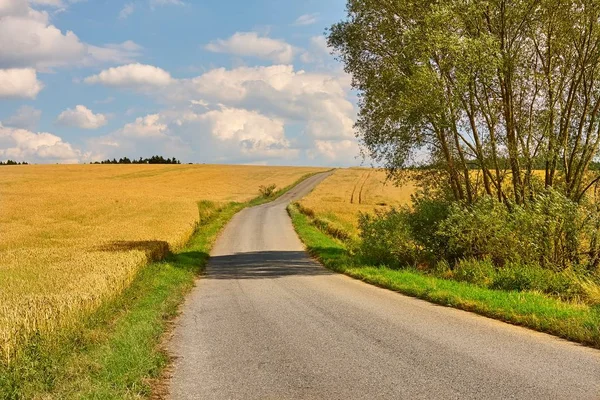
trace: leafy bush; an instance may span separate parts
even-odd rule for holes
[[[456,280],[467,282],[486,287],[491,283],[495,273],[495,269],[493,264],[490,259],[479,260],[471,258],[467,259],[462,259],[458,261],[453,271],[452,277]]]
[[[414,199],[413,206],[377,212],[373,215],[361,214],[359,221],[360,234],[359,253],[366,262],[386,265],[395,268],[410,265],[427,266],[430,272],[436,276],[463,281],[500,290],[523,291],[535,291],[569,300],[584,300],[594,305],[600,299],[600,286],[593,277],[600,275],[600,209],[598,205],[584,202],[577,204],[555,190],[546,190],[529,201],[526,206],[502,203],[491,197],[481,197],[470,205],[422,195]]]
[[[264,198],[269,198],[273,196],[276,192],[276,187],[278,187],[274,184],[272,184],[267,186],[263,185],[259,185],[259,194]]]
[[[417,245],[421,250],[421,256],[430,263],[434,263],[439,260],[443,259],[447,256],[448,241],[446,237],[438,233],[438,228],[441,222],[447,218],[450,210],[450,203],[444,199],[430,198],[423,196],[413,198],[413,209],[405,211],[406,217],[406,222],[409,226],[411,236]]]
[[[361,213],[359,217],[359,226],[361,242],[358,252],[367,262],[381,265],[385,265],[392,268],[396,268],[408,265],[414,265],[417,259],[417,250],[411,236],[409,226],[406,222],[407,211],[404,209],[400,210],[392,208],[388,211],[376,211],[374,215]]]
[[[465,258],[474,258],[481,259],[488,257],[497,265],[502,265],[513,257],[515,248],[518,244],[518,239],[510,222],[510,215],[506,206],[490,197],[484,197],[469,207],[465,207],[461,204],[456,203],[451,205],[447,218],[439,224],[438,234],[446,239],[448,256],[452,259]]]
[[[582,243],[590,243],[584,237],[586,226],[582,221],[583,208],[556,191],[548,190],[537,196],[527,207],[510,204],[508,206],[490,197],[482,197],[470,206],[454,203],[449,210],[448,217],[438,225],[438,234],[446,238],[448,245],[448,254],[450,258],[472,257],[481,259],[487,257],[491,258],[495,265],[502,266],[513,261],[528,264],[537,264],[549,269],[565,269],[582,261],[579,256],[579,248]]]

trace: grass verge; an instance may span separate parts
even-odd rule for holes
[[[245,203],[229,203],[220,207],[209,201],[202,201],[198,203],[200,217],[198,227],[186,246],[181,250],[166,256],[163,260],[150,263],[140,269],[130,286],[112,300],[106,302],[95,312],[82,318],[79,324],[51,335],[31,337],[17,359],[7,365],[0,364],[0,398],[9,400],[26,399],[136,399],[149,397],[152,393],[152,380],[158,378],[170,361],[160,344],[170,322],[177,314],[178,307],[192,288],[196,278],[206,265],[211,247],[223,227],[241,209],[274,200],[292,187],[313,174],[308,174],[293,184],[278,191],[269,198],[257,198]]]
[[[411,269],[394,270],[389,268],[358,265],[343,242],[328,235],[313,224],[311,218],[301,213],[295,205],[291,205],[288,209],[295,228],[310,253],[328,268],[371,284],[442,305],[461,309],[554,335],[594,347],[600,348],[600,307],[591,307],[587,305],[565,302],[537,293],[493,290],[476,286],[472,284],[443,279],[427,275]]]

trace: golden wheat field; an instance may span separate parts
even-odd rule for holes
[[[384,170],[361,168],[351,168],[347,169],[338,169],[318,186],[313,192],[299,202],[302,207],[310,210],[329,224],[342,229],[352,235],[358,234],[357,228],[358,216],[360,212],[370,212],[379,207],[392,206],[397,206],[410,203],[411,196],[415,191],[415,187],[410,183],[400,186],[396,186],[391,182],[386,182],[386,174]]]
[[[322,170],[317,168],[204,165],[57,165],[1,167],[0,176],[0,314],[0,355],[7,359],[32,331],[50,332],[67,324],[83,312],[93,310],[102,302],[128,285],[138,269],[151,257],[166,250],[179,248],[187,241],[198,219],[197,202],[201,200],[220,202],[245,201],[258,196],[258,186],[275,183],[279,188],[291,184],[306,174]]]

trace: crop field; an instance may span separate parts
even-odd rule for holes
[[[317,187],[313,192],[299,202],[303,209],[307,209],[328,223],[353,235],[358,234],[357,225],[359,212],[370,212],[377,208],[389,206],[397,206],[410,203],[411,197],[416,188],[410,183],[401,186],[396,186],[391,182],[386,182],[386,173],[382,170],[359,168],[337,170]]]
[[[142,265],[182,246],[192,234],[199,217],[197,201],[204,200],[218,202],[245,201],[257,196],[259,185],[275,184],[280,188],[291,184],[306,174],[323,170],[317,168],[205,165],[58,165],[54,166],[30,166],[2,167],[0,181],[0,357],[8,362],[29,335],[35,332],[46,333],[61,329],[126,287]]]

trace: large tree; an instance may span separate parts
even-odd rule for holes
[[[429,162],[445,175],[449,191],[455,199],[470,202],[483,193],[524,205],[540,188],[557,187],[573,200],[579,200],[598,179],[589,173],[590,162],[596,157],[600,143],[600,69],[600,0],[348,0],[347,19],[330,27],[328,40],[353,78],[353,85],[359,92],[360,113],[356,126],[359,138],[372,158],[382,163],[395,175],[427,152]],[[545,170],[543,175],[533,173],[537,169]]]

